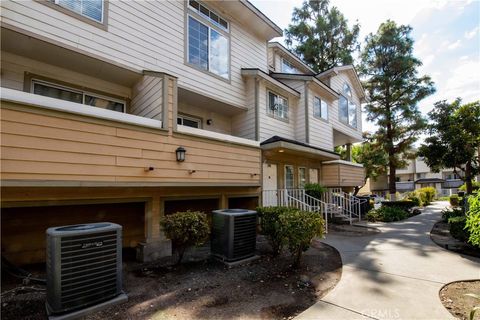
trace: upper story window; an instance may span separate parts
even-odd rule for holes
[[[352,92],[350,86],[346,83],[344,83],[342,93],[339,99],[339,117],[340,121],[349,125],[355,128],[357,127],[357,106],[352,100]]]
[[[201,119],[193,117],[182,115],[179,114],[177,117],[177,124],[191,127],[196,128],[201,128]]]
[[[104,0],[48,0],[51,2],[59,6],[74,12],[82,16],[97,22],[102,23],[104,22]]]
[[[198,15],[188,15],[188,34],[187,59],[189,63],[199,68],[213,73],[225,79],[229,79],[229,64],[230,64],[228,35],[225,31],[228,31],[228,23],[222,18],[202,5],[195,1],[189,1],[189,7]]]
[[[286,120],[288,120],[288,101],[286,98],[269,91],[268,94],[268,108],[267,113],[273,116],[274,117]]]
[[[293,74],[300,73],[293,65],[292,63],[291,63],[287,60],[283,58],[281,59],[282,63],[281,68],[283,73],[291,73]]]
[[[326,120],[328,120],[328,106],[327,102],[317,97],[314,97],[313,113],[314,117],[319,118]]]
[[[126,104],[124,100],[119,100],[114,98],[85,91],[63,86],[39,80],[33,79],[32,82],[32,93],[53,98],[54,98],[101,108],[121,112],[125,112],[125,108]]]

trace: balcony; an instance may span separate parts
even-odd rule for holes
[[[397,191],[402,192],[413,191],[415,188],[415,183],[412,181],[404,181],[402,182],[396,182],[396,187]]]
[[[365,181],[365,170],[363,165],[355,163],[342,160],[334,160],[332,161],[328,161],[322,162],[322,184],[328,187],[351,187],[360,186],[364,185]]]
[[[445,189],[449,189],[458,188],[464,184],[464,182],[460,179],[450,179],[452,180],[447,180],[443,183],[442,184],[442,188]]]

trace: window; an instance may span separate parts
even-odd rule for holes
[[[326,102],[317,97],[314,97],[314,101],[313,112],[314,117],[323,119],[328,120],[328,106]]]
[[[203,70],[209,71],[226,79],[229,79],[229,45],[227,36],[223,33],[228,29],[228,23],[216,14],[210,11],[196,1],[190,1],[189,6],[197,12],[209,22],[213,22],[214,25],[219,27],[219,29],[211,28],[208,23],[203,23],[192,16],[188,16],[188,40],[187,55],[188,63],[194,65]]]
[[[228,32],[229,26],[228,22],[215,13],[204,6],[197,1],[193,0],[190,0],[189,3],[190,8],[200,14],[209,21]]]
[[[299,188],[303,188],[305,186],[306,180],[306,168],[302,167],[299,167],[298,170],[298,186]]]
[[[417,173],[416,176],[417,179],[422,179],[426,177],[426,173]]]
[[[125,101],[119,100],[109,97],[71,88],[33,79],[32,82],[32,92],[35,94],[68,101],[87,105],[109,110],[121,112],[125,112]]]
[[[188,116],[180,115],[178,115],[177,120],[177,124],[191,127],[196,128],[201,128],[201,123],[202,123],[201,119]]]
[[[282,72],[285,73],[290,73],[295,74],[300,72],[287,60],[283,58],[281,59],[282,63]]]
[[[342,95],[340,95],[339,102],[339,120],[344,123],[348,124],[353,127],[357,128],[357,106],[352,100],[352,92],[350,86],[344,82]]]
[[[48,0],[51,2],[59,6],[74,12],[80,15],[97,22],[103,23],[104,9],[104,0]]]
[[[294,188],[294,173],[293,166],[289,165],[286,165],[285,168],[285,187],[286,189],[290,189]]]
[[[268,94],[268,108],[267,113],[273,116],[274,117],[282,119],[288,119],[288,100],[285,98],[274,93],[269,91]]]

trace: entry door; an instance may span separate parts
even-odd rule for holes
[[[318,169],[309,169],[309,182],[312,183],[318,183]]]
[[[263,206],[277,206],[277,164],[268,164],[264,163],[263,166]]]

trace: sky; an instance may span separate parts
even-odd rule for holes
[[[428,74],[435,83],[436,93],[424,99],[418,104],[419,108],[425,115],[432,109],[434,102],[442,100],[452,101],[459,96],[465,104],[480,99],[480,0],[330,0],[330,5],[335,6],[343,13],[348,20],[350,25],[358,21],[360,25],[360,35],[358,39],[362,45],[366,35],[376,32],[380,24],[388,19],[394,20],[398,24],[409,24],[413,29],[411,35],[415,41],[414,48],[414,55],[424,63],[419,70],[419,75]],[[282,29],[287,28],[290,21],[293,8],[302,5],[303,0],[249,0]],[[363,131],[375,131],[375,124],[366,122],[364,113],[363,118]],[[274,39],[283,43],[283,38]]]

